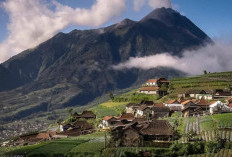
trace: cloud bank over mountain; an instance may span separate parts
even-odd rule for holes
[[[218,41],[214,44],[209,44],[197,50],[187,51],[184,52],[182,57],[171,56],[169,53],[165,53],[154,55],[142,57],[134,57],[130,58],[127,62],[122,63],[113,66],[113,69],[118,70],[136,68],[142,69],[146,70],[159,67],[162,66],[169,67],[183,71],[187,73],[195,75],[198,74],[202,74],[203,70],[207,70],[208,72],[212,72],[231,71],[232,69],[232,60],[231,62],[232,54],[232,48],[231,44],[227,44],[221,41]]]

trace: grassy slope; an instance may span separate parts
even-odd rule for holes
[[[232,85],[232,72],[222,72],[218,73],[214,73],[203,75],[192,77],[179,78],[173,79],[171,81],[172,86],[173,85],[175,93],[176,92],[182,92],[186,91],[190,89],[201,89],[208,90],[219,89],[223,89],[228,88],[228,85]]]

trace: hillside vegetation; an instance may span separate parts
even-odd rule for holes
[[[174,87],[174,92],[179,93],[184,92],[190,89],[201,89],[205,90],[222,89],[228,89],[228,88],[230,84],[232,87],[232,72],[221,72],[219,73],[210,73],[208,74],[191,77],[177,78],[171,80],[171,85],[173,89]]]

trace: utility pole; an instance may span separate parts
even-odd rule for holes
[[[106,149],[106,139],[107,141],[106,136],[106,132],[104,132],[104,149]]]

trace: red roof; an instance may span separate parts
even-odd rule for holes
[[[178,104],[180,103],[176,100],[172,99],[167,101],[164,103],[169,104],[174,104],[174,103]]]
[[[113,117],[111,116],[106,116],[102,119],[106,121],[107,121],[111,119]]]
[[[228,106],[232,107],[232,103],[231,102]]]
[[[229,103],[232,103],[232,97],[228,99],[227,99]]]
[[[185,105],[190,102],[191,102],[191,100],[187,100],[185,101],[180,104]]]
[[[157,79],[150,79],[146,81],[146,83],[157,82],[159,80]]]

